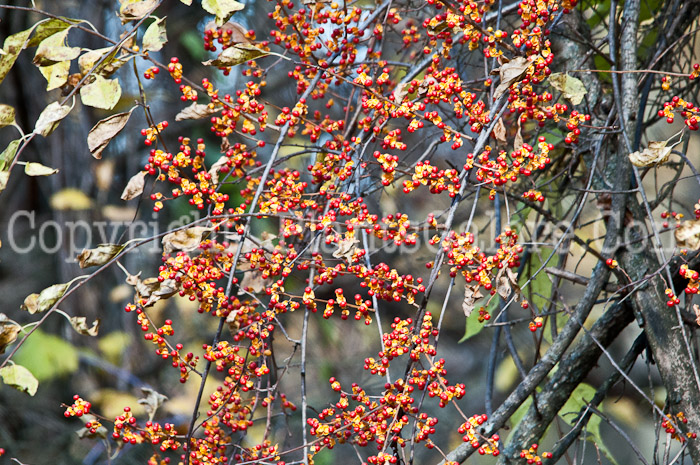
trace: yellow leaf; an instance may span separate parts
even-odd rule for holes
[[[65,293],[69,286],[68,282],[61,284],[55,284],[43,290],[38,294],[30,294],[25,300],[21,308],[27,311],[31,314],[44,312],[50,309]]]
[[[45,166],[39,163],[32,162],[28,162],[25,166],[25,173],[29,176],[49,176],[55,174],[60,170]]]
[[[98,74],[92,83],[84,86],[80,89],[80,94],[81,100],[84,105],[90,106],[107,110],[111,110],[118,102],[121,96],[121,88],[117,79],[108,80]]]
[[[149,25],[144,34],[142,44],[142,49],[150,51],[158,51],[162,49],[164,44],[168,42],[166,31],[165,18],[159,19],[157,19]]]
[[[28,369],[20,365],[15,364],[11,364],[0,369],[0,377],[6,385],[13,387],[32,396],[34,396],[38,388],[38,381]]]
[[[66,117],[71,110],[71,107],[57,103],[59,102],[53,102],[44,109],[36,122],[34,132],[39,134],[45,137],[52,133],[56,128],[61,120]]]
[[[579,105],[582,101],[587,92],[587,91],[582,81],[577,78],[564,73],[554,73],[549,76],[548,81],[553,87],[561,92],[566,99],[570,100],[573,105]]]
[[[235,12],[243,9],[244,5],[234,0],[202,0],[202,8],[208,12],[216,16],[216,22],[218,26],[222,26]]]
[[[5,126],[12,125],[15,121],[15,110],[11,105],[0,104],[0,128],[7,127]]]
[[[56,210],[82,210],[89,209],[92,205],[92,200],[83,192],[75,188],[64,188],[53,195],[50,199],[50,207]]]
[[[61,62],[70,61],[78,57],[80,53],[80,47],[68,47],[66,44],[66,37],[71,28],[69,27],[48,37],[41,42],[37,48],[34,59],[34,63],[39,67],[48,66]]]

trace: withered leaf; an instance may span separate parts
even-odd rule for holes
[[[503,64],[499,69],[500,82],[494,92],[494,98],[499,99],[503,94],[509,90],[510,86],[521,79],[526,74],[527,70],[531,64],[531,61],[523,57],[517,57]]]
[[[162,240],[164,253],[169,254],[176,250],[179,250],[189,252],[197,249],[202,241],[203,235],[211,230],[210,228],[199,226],[180,230],[165,235]]]
[[[250,44],[240,43],[223,50],[219,56],[216,59],[203,62],[204,65],[221,67],[234,66],[265,55],[270,53]]]
[[[347,262],[352,263],[353,254],[355,253],[357,249],[354,245],[360,242],[353,236],[351,237],[346,237],[338,241],[337,248],[333,253],[333,258],[344,258]]]
[[[97,336],[99,331],[100,319],[96,319],[92,324],[92,326],[88,326],[86,317],[70,317],[70,324],[79,334],[93,336]]]
[[[474,309],[477,301],[483,297],[480,291],[480,285],[478,284],[471,285],[467,284],[465,287],[465,292],[464,299],[462,304],[462,308],[466,317],[470,316]]]
[[[211,177],[211,183],[215,185],[219,183],[219,171],[222,167],[227,166],[227,161],[228,163],[229,158],[225,156],[221,156],[211,167],[208,172]]]
[[[145,397],[138,400],[139,404],[143,405],[146,411],[149,416],[149,421],[152,421],[155,416],[156,411],[161,407],[165,400],[168,400],[168,397],[150,388],[146,387],[141,387],[141,391],[144,393]]]
[[[696,250],[700,248],[700,220],[688,220],[683,222],[674,230],[674,235],[678,246],[682,248],[687,248],[691,250]]]
[[[112,244],[101,244],[93,249],[84,249],[76,258],[79,263],[80,268],[84,268],[94,266],[101,266],[105,264],[122,251],[125,247],[124,245]]]
[[[629,159],[632,164],[638,167],[645,167],[658,165],[667,161],[674,146],[666,147],[668,141],[650,141],[647,148],[629,154]]]
[[[65,293],[70,284],[66,283],[64,284],[55,284],[43,290],[38,294],[30,294],[25,300],[21,308],[27,311],[31,314],[44,312],[50,309]]]
[[[141,19],[151,12],[158,4],[158,0],[145,0],[137,2],[122,5],[120,9],[120,16],[122,23],[126,23],[130,21]]]
[[[696,318],[696,325],[697,323],[700,327],[700,306],[697,305],[699,304],[693,304],[693,308]]]
[[[175,121],[192,120],[205,118],[219,111],[215,106],[210,107],[210,105],[193,103],[193,104],[185,108],[178,113],[175,117]]]
[[[100,159],[103,151],[114,137],[119,134],[126,125],[133,111],[133,107],[130,111],[113,115],[98,122],[89,132],[87,140],[89,149],[94,158]]]
[[[21,326],[14,322],[8,319],[5,314],[0,313],[0,354],[5,353],[6,348],[16,340],[19,333],[21,329]]]
[[[132,199],[142,194],[145,184],[145,180],[146,172],[142,171],[135,175],[130,179],[121,196],[121,199],[127,201]]]
[[[499,143],[504,144],[507,142],[506,133],[506,128],[502,118],[499,118],[494,127],[493,132],[494,137]]]

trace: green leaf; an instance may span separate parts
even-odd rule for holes
[[[45,137],[51,134],[56,128],[61,120],[67,116],[71,109],[71,107],[63,105],[57,102],[53,102],[44,109],[36,122],[34,132],[39,134]]]
[[[465,328],[465,332],[462,338],[457,343],[461,343],[479,334],[484,328],[484,323],[479,321],[479,317],[480,315],[478,311],[473,311],[466,319]],[[499,299],[497,295],[489,302],[486,308],[490,315],[494,315],[499,306]]]
[[[596,391],[590,384],[582,383],[577,386],[560,411],[559,415],[563,420],[572,425],[576,422],[578,415],[581,411],[594,396]],[[612,463],[617,465],[617,462],[605,445],[600,430],[601,418],[597,415],[593,414],[589,420],[586,429],[589,435],[587,439],[596,445]]]
[[[164,44],[168,42],[166,30],[165,18],[157,19],[149,25],[144,34],[142,44],[142,49],[149,51],[158,51],[162,49]]]
[[[29,176],[49,176],[55,174],[60,170],[54,168],[48,167],[39,163],[32,162],[28,162],[25,166],[25,173]]]
[[[20,308],[27,311],[31,314],[44,312],[50,309],[65,293],[69,286],[69,283],[62,283],[53,285],[43,290],[38,294],[29,294]]]
[[[0,83],[2,82],[14,64],[23,48],[25,43],[35,27],[36,25],[30,28],[7,37],[4,42],[3,49],[3,53],[0,57]]]
[[[25,342],[14,358],[16,362],[28,368],[40,383],[61,376],[71,374],[78,369],[79,359],[78,350],[71,344],[59,336],[49,334],[37,329]]]
[[[120,113],[113,115],[98,122],[89,132],[87,140],[89,150],[95,159],[100,159],[102,152],[113,138],[120,133],[127,123],[133,111],[133,107],[129,112]]]
[[[111,110],[118,102],[121,96],[121,88],[117,79],[113,79],[109,80],[97,75],[92,83],[86,85],[81,88],[80,93],[81,100],[84,105],[107,110]]]
[[[0,153],[0,171],[3,171],[10,166],[15,157],[17,151],[20,143],[23,140],[19,139],[11,141],[2,153]]]
[[[49,66],[61,62],[70,61],[78,57],[80,53],[80,47],[70,47],[66,46],[66,37],[71,28],[69,28],[45,38],[38,46],[34,59],[34,63],[38,66]]]
[[[28,394],[34,396],[38,388],[39,382],[29,370],[23,366],[17,364],[13,364],[3,367],[0,371],[0,376],[5,384]]]
[[[52,65],[39,67],[39,70],[47,81],[47,86],[46,90],[52,90],[63,86],[68,80],[71,61],[63,61]]]
[[[236,11],[240,11],[244,8],[243,4],[234,0],[202,0],[202,8],[208,12],[216,16],[216,24],[221,27]]]
[[[0,104],[0,128],[2,128],[15,123],[15,110],[11,105]]]
[[[34,47],[38,45],[47,38],[67,29],[83,21],[69,18],[49,18],[36,24],[33,35],[26,45],[26,48],[30,47]]]
[[[219,67],[234,66],[265,55],[270,53],[250,44],[239,43],[222,51],[220,55],[216,59],[203,62],[204,65],[209,66],[215,66]]]

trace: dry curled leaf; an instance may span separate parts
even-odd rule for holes
[[[693,304],[693,308],[696,318],[696,325],[697,323],[700,327],[700,306],[697,305],[699,304]]]
[[[123,24],[124,24],[130,21],[141,19],[147,15],[158,5],[159,1],[157,0],[145,0],[132,3],[123,4],[120,10],[120,17]]]
[[[688,220],[683,222],[675,229],[674,234],[678,247],[693,250],[700,249],[700,220]]]
[[[211,167],[208,172],[211,177],[210,181],[213,185],[217,185],[219,182],[219,171],[222,167],[226,166],[229,159],[227,156],[221,156]]]
[[[5,353],[6,348],[16,340],[18,335],[21,330],[21,326],[13,321],[9,320],[5,314],[0,313],[0,354]]]
[[[180,230],[165,235],[162,240],[164,253],[169,254],[176,250],[179,250],[189,252],[197,249],[202,241],[203,235],[211,230],[210,228],[199,226]]]
[[[668,141],[650,141],[647,148],[629,154],[629,159],[632,164],[638,167],[645,167],[658,165],[667,161],[674,146],[667,147]]]
[[[161,282],[157,278],[153,277],[142,280],[139,277],[140,273],[136,275],[128,275],[126,279],[127,284],[133,285],[136,292],[135,300],[140,302],[143,307],[147,307],[162,299],[166,299],[172,296],[179,291],[179,285],[174,279],[166,279]]]
[[[94,266],[100,266],[105,264],[122,251],[125,247],[124,245],[110,244],[101,244],[93,249],[84,249],[76,258],[79,263],[80,268],[84,268]]]
[[[130,111],[113,115],[100,121],[89,131],[87,140],[89,149],[94,158],[100,159],[103,151],[114,137],[120,133],[127,123],[133,111],[133,107]]]
[[[204,65],[209,66],[223,67],[234,66],[265,55],[270,53],[251,44],[239,43],[222,51],[220,55],[216,59],[203,62]]]
[[[357,249],[354,245],[360,242],[353,236],[349,237],[346,237],[338,241],[337,248],[333,253],[333,258],[341,258],[345,259],[348,263],[352,263],[354,255]]]
[[[502,118],[499,118],[493,130],[493,136],[499,143],[504,144],[507,142],[506,133],[506,128]]]
[[[393,92],[393,101],[399,105],[408,94],[409,83],[401,83],[396,86]]]
[[[509,90],[510,86],[521,79],[526,73],[531,63],[531,61],[523,57],[517,57],[503,64],[499,69],[500,82],[494,92],[494,98],[499,99],[503,94]]]
[[[145,184],[145,180],[146,172],[142,171],[135,175],[130,179],[121,196],[122,200],[128,201],[142,194]]]
[[[70,284],[66,283],[64,284],[55,284],[43,290],[38,294],[30,294],[25,300],[21,307],[22,309],[27,311],[31,314],[44,312],[50,309],[65,293]]]
[[[507,299],[511,294],[511,292],[514,292],[516,300],[519,300],[521,292],[518,283],[517,274],[512,271],[509,267],[504,267],[499,272],[496,278],[496,291],[503,299]]]
[[[175,117],[175,121],[192,120],[206,118],[219,111],[215,106],[211,106],[207,104],[201,104],[193,103],[193,104],[185,108],[178,113]]]
[[[228,36],[231,43],[253,43],[247,36],[247,29],[240,24],[233,21],[229,21],[221,26],[222,29],[229,32]],[[213,30],[218,27],[215,21],[211,21],[205,26],[204,30]]]
[[[466,285],[465,290],[464,299],[462,304],[462,308],[466,317],[470,316],[474,309],[477,301],[483,297],[480,291],[480,284],[475,284],[473,285]]]
[[[96,319],[92,324],[92,326],[88,326],[86,317],[70,317],[70,324],[78,333],[82,335],[97,336],[99,331],[100,319]]]
[[[517,131],[514,140],[513,145],[514,151],[518,151],[523,147],[524,141],[522,135],[522,127],[520,118],[517,118]]]
[[[155,416],[156,411],[161,407],[165,400],[168,400],[168,397],[150,388],[146,387],[141,387],[141,391],[144,393],[145,397],[138,400],[138,403],[144,406],[146,412],[149,416],[149,421],[152,421]]]
[[[239,286],[239,295],[243,294],[243,292],[259,293],[264,291],[272,282],[272,280],[268,278],[263,278],[262,272],[256,269],[250,269],[249,265],[245,264],[240,267],[240,269],[248,268],[245,272],[242,280]]]

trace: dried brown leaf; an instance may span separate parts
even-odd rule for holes
[[[165,235],[162,240],[164,253],[169,254],[176,250],[179,250],[189,252],[197,249],[202,241],[203,235],[211,230],[210,228],[199,226],[180,230]]]
[[[523,57],[517,57],[503,64],[499,69],[500,82],[494,92],[494,98],[498,99],[509,90],[510,86],[518,81],[526,74],[527,70],[531,64],[531,61]]]
[[[96,319],[92,324],[92,326],[88,326],[86,317],[70,317],[70,324],[79,334],[93,336],[97,336],[99,331],[100,319]]]
[[[502,118],[499,118],[494,127],[493,132],[494,137],[499,143],[504,144],[507,142],[506,133],[506,128]]]
[[[685,248],[692,250],[696,250],[700,248],[700,220],[688,220],[683,222],[674,230],[674,234],[678,247]]]
[[[103,151],[114,137],[120,133],[127,123],[134,109],[131,109],[130,111],[113,115],[98,122],[89,132],[87,140],[89,149],[94,158],[100,159]]]
[[[124,249],[125,245],[109,244],[100,244],[97,248],[91,249],[84,249],[76,258],[79,263],[80,268],[84,268],[94,266],[100,266],[105,264]]]
[[[133,176],[129,181],[122,194],[120,199],[127,201],[132,199],[142,194],[145,184],[145,180],[146,172],[142,171]]]
[[[462,304],[462,308],[466,317],[470,316],[474,309],[477,301],[483,297],[480,291],[480,284],[475,284],[473,285],[466,285],[464,299]]]

